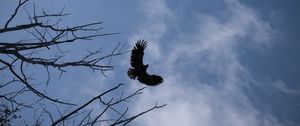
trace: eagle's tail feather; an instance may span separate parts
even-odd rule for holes
[[[135,73],[135,69],[129,68],[129,69],[127,73],[130,78],[135,80],[137,76]]]

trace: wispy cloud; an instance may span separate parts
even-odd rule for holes
[[[282,92],[283,92],[287,94],[296,95],[300,95],[300,90],[294,89],[287,87],[287,85],[283,82],[284,81],[278,80],[273,83],[275,88]]]
[[[132,43],[138,38],[146,38],[152,41],[147,49],[146,56],[150,62],[159,60],[162,64],[151,66],[156,72],[162,74],[165,80],[162,85],[147,90],[143,96],[139,98],[134,107],[137,113],[152,105],[156,102],[169,104],[166,108],[156,111],[137,120],[138,125],[143,125],[150,126],[154,125],[175,126],[193,126],[197,125],[214,126],[226,125],[249,126],[268,125],[277,126],[281,125],[274,116],[267,113],[262,113],[255,108],[241,88],[248,85],[248,79],[252,79],[251,75],[243,65],[239,62],[239,44],[248,44],[241,40],[246,38],[251,40],[249,45],[255,48],[259,48],[267,44],[271,44],[270,41],[273,36],[273,30],[268,23],[260,19],[251,8],[246,7],[237,1],[226,1],[228,16],[225,21],[221,20],[216,17],[198,12],[194,31],[190,34],[184,34],[172,39],[168,47],[161,47],[161,39],[169,30],[167,23],[176,23],[170,21],[175,20],[176,15],[168,6],[165,0],[157,0],[153,3],[148,1],[141,3],[144,11],[149,21],[144,22],[137,34],[132,36]],[[137,88],[135,83],[131,88]],[[169,17],[168,22],[164,19]]]
[[[151,42],[151,46],[154,48],[148,48],[150,49],[146,51],[150,51],[152,55],[150,57],[153,59],[161,58],[161,54],[162,54],[160,47],[158,45],[162,36],[168,31],[166,21],[172,18],[173,18],[173,13],[172,15],[171,11],[163,0],[154,0],[150,1],[148,0],[144,0],[141,5],[140,8],[144,13],[144,17],[142,17],[146,19],[142,21],[144,22],[140,24],[140,27],[138,27],[137,32],[139,34],[134,34],[130,39],[131,45],[135,44],[135,41],[142,38],[147,40]]]

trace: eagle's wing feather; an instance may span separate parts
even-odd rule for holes
[[[139,76],[138,79],[140,82],[145,84],[149,86],[156,86],[163,82],[163,78],[161,76],[153,75],[145,75],[143,76]]]
[[[136,44],[133,50],[132,49],[131,60],[131,66],[136,69],[140,69],[142,68],[144,64],[143,63],[143,59],[144,51],[147,45],[147,42],[143,40],[139,40]]]

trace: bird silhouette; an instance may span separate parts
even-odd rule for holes
[[[127,73],[129,77],[130,78],[135,80],[137,78],[138,81],[146,85],[151,86],[155,86],[160,84],[163,82],[163,78],[161,76],[155,75],[150,75],[147,73],[147,69],[149,65],[148,64],[144,65],[143,62],[144,51],[147,45],[147,42],[144,40],[138,40],[131,52],[131,58],[130,62],[132,67],[131,69],[130,67]]]

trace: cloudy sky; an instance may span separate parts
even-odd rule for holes
[[[150,64],[148,71],[163,76],[164,83],[156,87],[147,88],[142,96],[137,98],[130,108],[131,113],[140,112],[152,106],[156,103],[168,105],[162,109],[153,111],[135,120],[131,125],[158,126],[195,126],[199,125],[208,126],[291,126],[300,125],[300,58],[299,53],[300,45],[299,41],[300,37],[300,15],[298,14],[300,2],[296,0],[189,0],[182,1],[154,0],[131,0],[127,1],[105,0],[76,1],[72,0],[56,0],[54,1],[37,1],[36,5],[49,11],[56,12],[65,6],[65,11],[73,14],[64,19],[66,24],[71,24],[87,23],[95,21],[104,21],[104,32],[122,32],[121,34],[97,39],[100,43],[92,43],[86,47],[90,48],[99,47],[105,47],[109,50],[119,42],[125,44],[124,50],[130,50],[138,39],[144,39],[149,42],[145,52],[144,62]],[[71,70],[65,78],[59,81],[63,83],[72,83],[72,88],[63,88],[54,91],[64,94],[66,98],[76,101],[73,95],[81,95],[78,97],[88,97],[99,93],[103,89],[122,82],[127,86],[126,90],[133,90],[143,87],[140,83],[129,79],[126,74],[129,64],[130,54],[125,54],[113,59],[113,63],[116,67],[114,71],[108,73],[108,77],[86,71],[87,73],[80,72],[81,70]],[[0,5],[1,20],[8,16],[14,7],[14,2],[7,0]],[[56,90],[58,84],[53,81],[49,88],[50,92],[52,88]],[[79,50],[83,46],[79,44],[73,46],[73,50]]]

